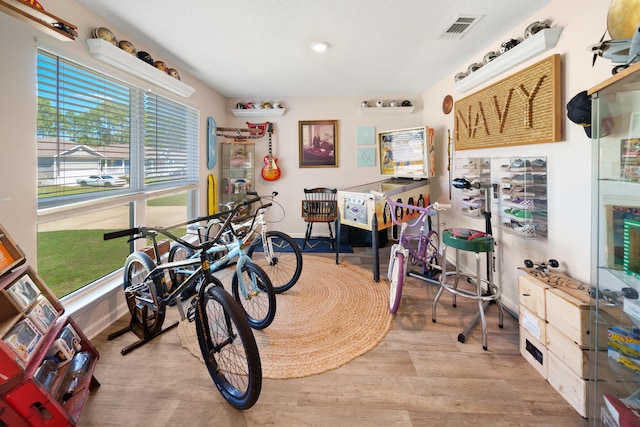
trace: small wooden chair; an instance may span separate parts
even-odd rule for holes
[[[331,223],[337,219],[338,213],[337,202],[336,197],[337,193],[337,189],[333,189],[321,187],[320,188],[304,189],[305,198],[302,202],[302,216],[307,225],[305,237],[302,250],[304,250],[308,241],[311,237],[313,223],[318,222],[323,222],[328,224],[330,238],[333,242],[332,247],[335,248],[335,240],[332,229]]]

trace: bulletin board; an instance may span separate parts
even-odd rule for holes
[[[562,137],[561,120],[564,116],[562,109],[561,76],[561,58],[559,54],[555,54],[469,96],[457,101],[454,108],[454,133],[456,150],[464,150],[561,141]]]

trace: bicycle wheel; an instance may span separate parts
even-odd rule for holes
[[[244,264],[242,268],[242,285],[241,284],[236,271],[233,276],[232,281],[232,292],[235,299],[247,319],[250,326],[255,329],[263,329],[269,326],[272,322],[276,313],[276,298],[274,290],[270,280],[266,273],[258,266],[249,261]]]
[[[142,326],[149,334],[154,335],[161,331],[165,316],[165,312],[164,301],[160,298],[164,293],[162,289],[163,285],[161,279],[157,278],[145,280],[149,273],[157,267],[154,262],[146,253],[140,252],[133,252],[126,258],[124,269],[124,279],[123,283],[126,301],[132,318],[139,322]],[[154,289],[150,288],[152,285]]]
[[[171,280],[171,286],[169,292],[172,292],[186,280],[193,272],[197,266],[190,266],[186,267],[182,267],[178,269],[170,269],[169,273]],[[177,243],[171,247],[168,257],[168,262],[178,261],[182,261],[192,257],[194,253],[194,251],[181,244]]]
[[[426,256],[428,257],[432,257],[437,256],[439,249],[439,237],[436,231],[431,230],[427,235],[428,245],[427,244]]]
[[[402,289],[404,280],[405,260],[404,254],[399,250],[395,252],[392,270],[390,286],[389,303],[389,309],[391,314],[395,314],[398,309],[402,293]]]
[[[217,281],[216,285],[207,287],[203,286],[199,294],[198,307],[196,318],[196,324],[197,336],[205,364],[216,386],[224,398],[234,407],[242,410],[251,408],[257,401],[261,391],[262,379],[261,363],[258,348],[252,332],[238,305]]]
[[[272,283],[275,293],[281,293],[291,288],[298,280],[302,272],[303,260],[302,253],[296,241],[288,235],[282,232],[276,231],[267,231],[266,236],[267,241],[266,249],[263,245],[263,240],[261,235],[254,239],[247,250],[247,254],[252,260],[256,264],[262,268],[268,275]],[[267,257],[264,253],[268,253]]]
[[[422,266],[423,274],[434,275],[436,268],[434,267],[438,266],[439,242],[439,237],[436,231],[430,230],[426,237],[426,248]]]

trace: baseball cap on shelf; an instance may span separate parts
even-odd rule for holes
[[[578,124],[584,128],[586,135],[590,138],[592,137],[591,126],[591,100],[586,90],[579,93],[572,98],[567,105],[567,117],[573,122]]]

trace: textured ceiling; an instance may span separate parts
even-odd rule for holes
[[[119,29],[152,50],[171,66],[191,74],[227,97],[273,98],[295,96],[356,96],[422,94],[442,79],[465,69],[471,63],[481,59],[486,50],[498,49],[503,36],[522,24],[522,34],[529,21],[544,20],[553,25],[548,16],[538,16],[536,12],[550,0],[281,0],[77,0],[112,25],[117,38]],[[458,15],[480,15],[484,16],[460,40],[439,39]],[[315,40],[327,41],[332,47],[323,54],[313,53],[308,46]]]

